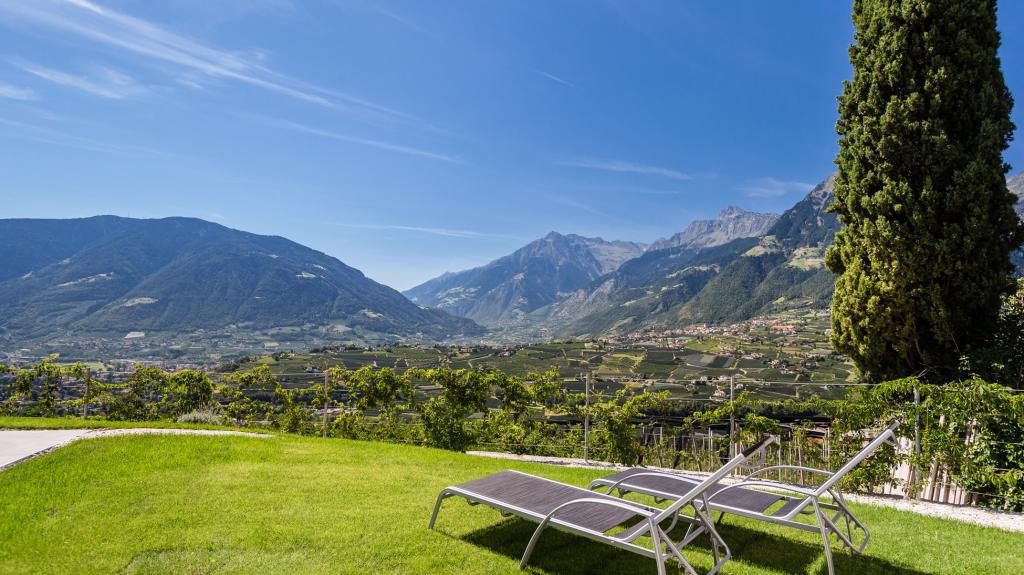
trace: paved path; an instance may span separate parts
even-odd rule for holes
[[[236,435],[258,437],[272,437],[272,435],[224,430],[137,428],[125,428],[123,429],[79,429],[57,430],[0,430],[0,471],[27,459],[53,450],[79,439],[97,437],[104,437],[128,435],[166,434],[181,435]]]
[[[68,430],[12,430],[0,431],[0,470],[8,467],[28,458],[74,441],[89,433],[89,429],[70,429]]]

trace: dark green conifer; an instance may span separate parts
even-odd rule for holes
[[[1012,99],[1001,73],[995,0],[855,0],[853,11],[855,37],[849,53],[854,73],[840,97],[838,173],[833,207],[844,226],[827,254],[826,263],[839,276],[833,304],[833,345],[852,358],[867,379],[877,381],[920,373],[948,375],[957,367],[959,358],[988,337],[996,325],[1001,299],[1014,286],[1009,254],[1024,241],[1024,229],[1012,206],[1017,198],[1007,190],[1002,154],[1012,137]]]

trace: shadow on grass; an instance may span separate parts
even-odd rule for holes
[[[603,572],[655,573],[654,560],[550,528],[542,536],[531,558],[531,571],[566,575],[585,574]],[[777,573],[805,574],[817,562],[816,573],[827,573],[822,547],[744,527],[725,524],[718,530],[733,552],[731,562],[740,562],[754,568]],[[515,518],[461,536],[463,540],[519,561],[537,524]],[[840,574],[876,575],[933,575],[932,573],[892,563],[884,559],[870,556],[851,556],[849,552],[837,550],[834,545],[833,554],[836,572]],[[710,548],[698,540],[682,551],[701,573],[712,565]],[[668,563],[671,572],[681,572],[673,561]],[[678,539],[682,532],[674,532],[672,537]]]

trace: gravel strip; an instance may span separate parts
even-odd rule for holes
[[[238,436],[266,438],[274,437],[273,435],[261,433],[227,430],[186,429],[170,428],[116,428],[112,429],[92,429],[80,439],[103,437],[113,437],[129,435],[205,435]]]
[[[844,494],[848,500],[863,504],[871,505],[915,513],[921,515],[957,521],[1014,532],[1024,532],[1024,514],[977,507],[962,506],[931,502],[907,500],[900,497],[860,494]],[[626,466],[597,461],[588,462],[582,459],[526,455],[496,452],[472,451],[467,454],[502,459],[571,467],[602,469],[612,472],[625,469]],[[680,473],[680,470],[651,467],[651,470]],[[707,477],[707,473],[685,471],[687,475]],[[727,479],[726,482],[734,482],[738,479]]]

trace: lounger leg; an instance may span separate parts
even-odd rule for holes
[[[428,528],[433,529],[438,514],[442,504],[443,500],[452,495],[446,490],[442,490],[437,499],[431,516]]]
[[[666,575],[665,559],[663,554],[662,545],[660,534],[660,529],[653,519],[648,519],[649,525],[649,530],[652,542],[658,575]]]
[[[814,510],[818,524],[820,533],[823,540],[825,556],[829,575],[835,575],[832,556],[830,547],[828,527],[827,528],[825,517],[820,509],[816,500],[812,500]]]
[[[845,499],[841,491],[837,488],[834,496],[835,502],[839,508],[838,512],[844,519],[846,526],[847,535],[843,542],[850,548],[851,554],[862,554],[870,539],[870,533],[867,527],[859,521],[859,520],[848,507]],[[863,532],[864,536],[863,540],[858,547],[853,542],[854,535],[853,534],[854,528],[858,529]]]
[[[666,548],[674,554],[681,567],[682,567],[687,575],[697,575],[696,571],[683,555],[680,550],[671,540],[667,533],[659,528],[660,532],[660,536],[664,538],[667,543]]]
[[[548,517],[543,520],[538,526],[531,538],[525,551],[520,563],[520,569],[525,569],[531,555],[541,534],[547,526],[550,518]]]
[[[709,537],[713,553],[714,558],[716,562],[716,566],[712,573],[718,570],[731,556],[731,551],[727,544],[714,527],[714,524],[710,510],[700,514],[700,518]]]

